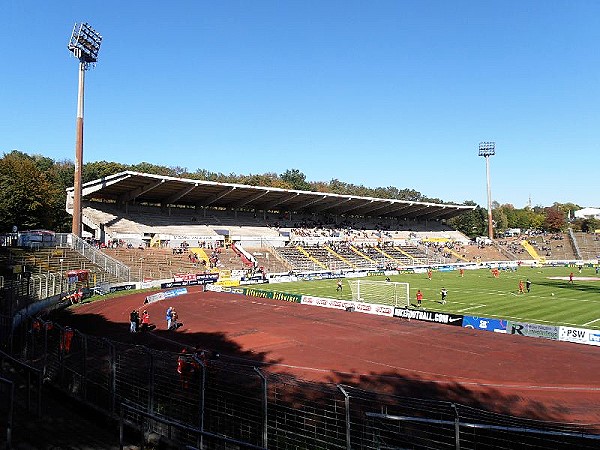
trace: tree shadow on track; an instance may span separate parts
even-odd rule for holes
[[[348,385],[364,390],[382,393],[399,398],[417,398],[455,403],[499,414],[503,414],[536,420],[556,422],[567,422],[569,418],[565,416],[565,409],[562,403],[547,404],[515,394],[507,394],[493,387],[482,385],[474,385],[473,389],[468,388],[465,384],[451,381],[437,382],[417,377],[407,377],[393,372],[372,374],[368,377],[360,374],[336,374],[328,379],[331,383]]]

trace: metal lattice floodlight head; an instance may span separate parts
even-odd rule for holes
[[[479,156],[485,156],[483,157],[491,156],[495,155],[495,142],[480,142],[479,145]]]
[[[75,23],[71,37],[69,41],[68,48],[80,61],[86,65],[96,63],[100,46],[102,41],[102,36],[87,23]]]

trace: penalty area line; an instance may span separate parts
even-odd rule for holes
[[[596,322],[600,321],[600,318],[584,323],[582,326],[586,326]]]

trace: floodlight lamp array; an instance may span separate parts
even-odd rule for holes
[[[75,23],[71,37],[69,41],[68,48],[81,62],[87,65],[88,64],[97,62],[98,54],[102,40],[102,36],[87,23]]]
[[[479,156],[490,156],[495,155],[495,142],[480,142],[479,145]]]

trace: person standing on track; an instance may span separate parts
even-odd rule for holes
[[[168,330],[171,329],[172,323],[172,319],[173,307],[171,306],[169,306],[166,311],[166,315],[167,327]]]
[[[138,311],[134,309],[134,310],[131,311],[130,316],[130,332],[134,333],[138,331],[138,326],[140,318],[139,315]]]
[[[178,319],[178,314],[177,312],[173,307],[171,313],[172,316],[170,330],[177,330],[179,326]]]
[[[148,310],[144,310],[141,319],[141,331],[148,331],[148,330],[150,326],[150,317],[148,312],[146,311]]]

